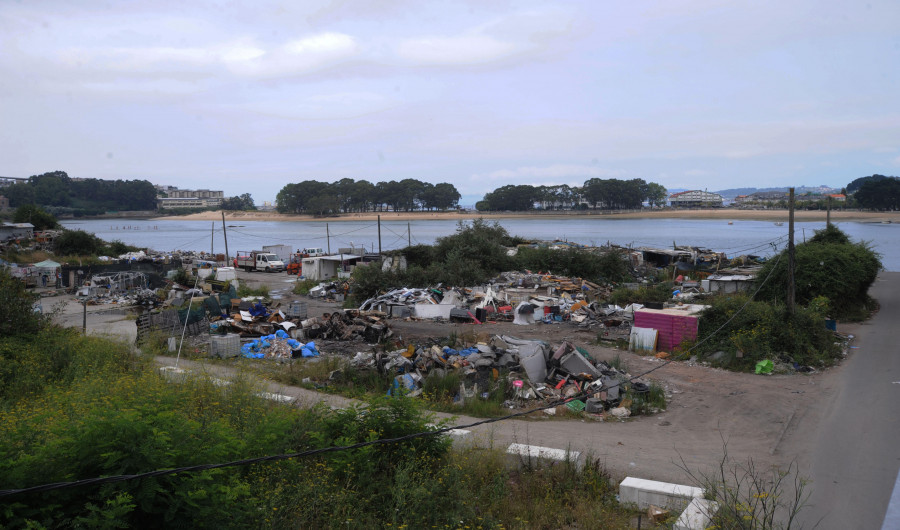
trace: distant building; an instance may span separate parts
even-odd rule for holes
[[[0,176],[0,187],[10,186],[10,185],[18,183],[24,183],[28,181],[28,178],[10,177],[6,177]]]
[[[224,199],[224,192],[222,191],[204,189],[194,190],[182,190],[169,186],[162,190],[158,185],[157,189],[166,193],[168,197],[161,197],[157,199],[159,209],[186,208],[215,208],[220,207]]]
[[[688,191],[680,192],[673,194],[669,197],[669,201],[672,207],[721,207],[723,204],[723,197],[718,194],[701,190],[690,190]]]
[[[827,196],[831,198],[835,201],[841,202],[846,200],[846,196],[843,194],[837,193],[839,194],[828,194]]]
[[[34,236],[34,226],[30,223],[12,223],[0,222],[0,241],[23,239],[32,239]]]

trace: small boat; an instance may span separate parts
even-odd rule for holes
[[[783,226],[784,223],[782,222],[774,222],[774,225],[777,226]]]
[[[728,221],[728,225],[733,225],[733,221]]]

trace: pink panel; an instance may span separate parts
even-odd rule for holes
[[[655,329],[659,332],[658,343],[658,348],[663,351],[670,351],[684,340],[691,340],[696,339],[698,327],[698,319],[694,316],[684,316],[642,311],[635,311],[634,326]]]

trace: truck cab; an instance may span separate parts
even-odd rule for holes
[[[285,263],[276,255],[272,253],[254,251],[249,252],[238,252],[236,259],[236,266],[242,268],[247,271],[255,270],[269,272],[281,272],[285,270]]]
[[[312,257],[325,256],[326,252],[321,248],[308,247],[303,249],[298,252],[305,257]]]

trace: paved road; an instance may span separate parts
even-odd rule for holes
[[[900,330],[900,272],[888,272],[880,275],[871,292],[877,296],[882,308],[872,320],[860,326],[856,346],[842,368],[842,376],[836,383],[832,397],[819,426],[814,449],[800,462],[807,460],[809,477],[813,480],[812,507],[803,519],[804,527],[810,527],[819,519],[823,530],[872,529],[882,528],[882,523],[900,467],[900,355],[898,349]]]

